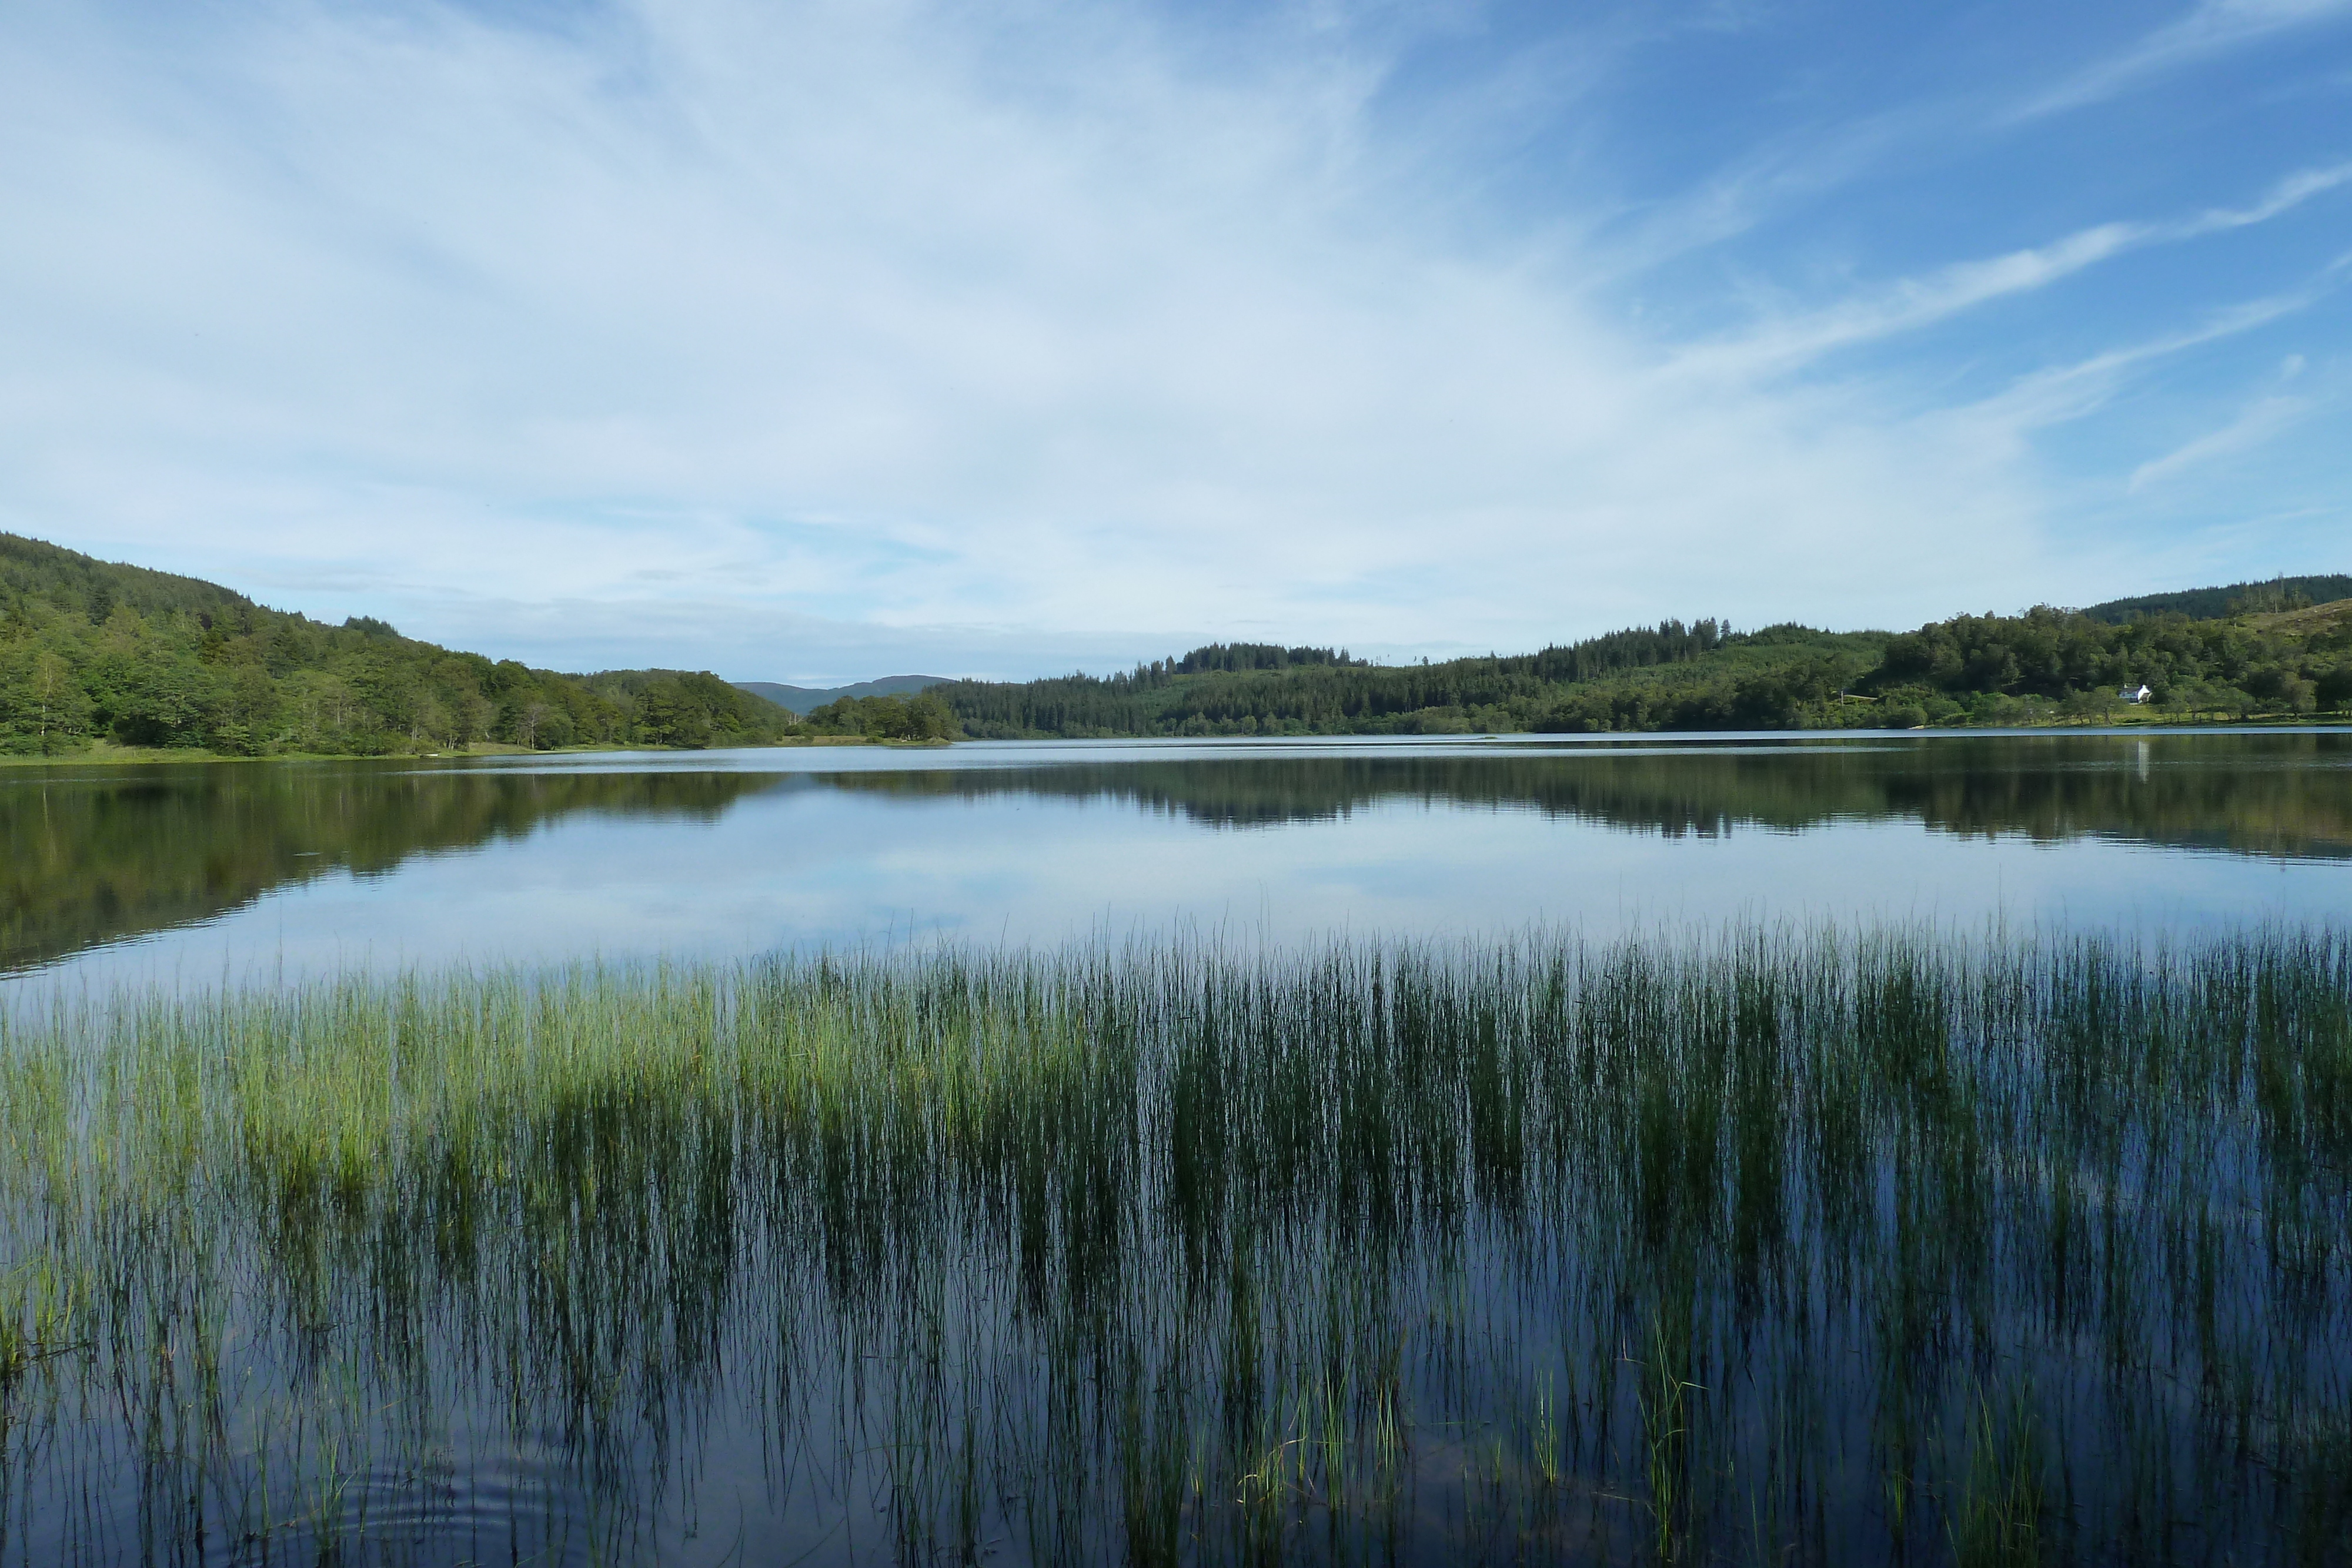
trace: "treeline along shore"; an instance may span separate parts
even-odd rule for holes
[[[1790,623],[1742,633],[1713,620],[1665,622],[1528,653],[1381,667],[1325,648],[1219,644],[1105,678],[1080,674],[1022,684],[949,682],[922,694],[971,737],[1617,732],[2074,724],[2135,718],[2221,722],[2341,715],[2352,702],[2352,576],[2246,584],[2072,611],[2041,607],[2019,615],[1961,615],[1905,633],[1827,632]],[[893,720],[878,705],[842,704],[811,716],[846,728],[870,706],[881,726]],[[2222,613],[2191,616],[2211,603]]]
[[[300,753],[366,756],[502,745],[530,750],[585,746],[707,746],[768,742],[789,729],[792,716],[706,672],[648,670],[568,675],[405,638],[382,620],[355,616],[336,627],[265,607],[233,591],[206,581],[107,562],[38,541],[0,533],[0,754],[63,755],[99,744],[247,756]]]
[[[40,541],[0,533],[0,755],[61,756],[101,746],[252,756],[620,747],[704,747],[835,738],[921,742],[979,738],[1636,732],[2087,723],[2129,718],[2243,721],[2341,716],[2352,703],[2352,576],[2284,579],[2063,610],[1958,616],[1905,633],[1826,631],[1789,623],[1741,632],[1717,620],[1667,621],[1529,653],[1381,666],[1332,648],[1214,643],[1108,676],[1080,674],[1022,683],[949,681],[918,694],[841,698],[802,716],[705,671],[632,670],[570,675],[403,637],[387,622],[360,615],[333,626],[268,608],[221,585],[94,559]]]

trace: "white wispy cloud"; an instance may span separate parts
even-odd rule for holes
[[[2144,36],[2130,47],[2081,69],[2053,89],[2019,105],[2009,117],[2014,120],[2032,119],[2095,103],[2190,64],[2293,29],[2339,20],[2352,14],[2352,0],[2202,0],[2177,19]]]
[[[2079,231],[2049,245],[1947,266],[1932,273],[1855,295],[1824,308],[1785,315],[1739,335],[1694,346],[1676,356],[1675,367],[1683,373],[1756,375],[1797,367],[1834,350],[1922,329],[2000,298],[2042,289],[2127,252],[2155,244],[2176,243],[2268,222],[2352,181],[2352,162],[2291,173],[2246,208],[2214,208],[2189,218],[2168,223],[2112,222]]]
[[[2127,488],[2136,494],[2149,486],[2167,481],[2195,466],[2248,451],[2271,439],[2308,410],[2310,402],[2305,398],[2273,394],[2255,401],[2226,424],[2188,442],[2159,457],[2137,466],[2130,476]]]
[[[0,252],[11,353],[0,369],[0,524],[247,580],[294,566],[382,587],[314,601],[450,628],[467,601],[735,603],[734,617],[699,616],[739,674],[812,669],[801,645],[834,624],[1024,627],[1100,647],[1125,631],[1232,632],[1395,644],[1476,634],[1523,643],[1695,603],[1735,614],[1832,613],[1843,591],[1927,563],[1856,562],[1851,544],[1924,504],[1913,480],[1956,459],[1846,407],[1660,385],[1646,346],[1510,257],[1460,253],[1415,210],[1369,201],[1355,121],[1377,61],[1297,59],[1205,76],[1142,26],[1043,10],[1002,28],[919,5],[778,10],[719,0],[627,9],[572,35],[521,32],[432,7],[384,16],[289,2],[208,35],[161,39],[64,13],[0,46],[0,89],[16,105],[0,170],[44,243]],[[1933,506],[2030,553],[2024,504],[1956,473]],[[1761,586],[1778,559],[1805,559],[1796,592]],[[681,574],[656,592],[635,573],[649,564]]]
[[[839,679],[904,664],[1002,675],[1165,652],[1182,636],[1249,634],[1380,646],[1523,645],[1672,612],[1846,622],[2000,601],[2047,551],[2046,492],[2011,446],[2033,413],[2127,372],[2129,350],[1962,416],[1916,417],[1881,384],[1811,385],[1790,370],[2083,274],[2130,248],[2264,222],[2346,182],[2341,167],[2295,176],[2250,204],[2166,223],[2110,223],[1764,319],[1742,336],[1685,347],[1613,305],[1622,261],[1582,247],[1572,192],[1534,245],[1465,236],[1458,180],[1370,131],[1396,58],[1380,39],[1212,50],[1186,47],[1166,17],[1114,7],[667,0],[565,11],[561,26],[525,27],[425,0],[362,8],[280,0],[255,8],[31,7],[0,37],[0,181],[12,206],[0,271],[0,527],[231,580],[317,613],[383,612],[416,633],[563,664],[706,663],[741,677]]]
[[[1757,374],[1796,366],[1829,351],[1922,328],[2002,297],[2039,289],[2146,242],[2157,232],[2143,224],[2112,223],[2078,232],[2046,246],[1958,264],[1818,309],[1788,316],[1736,337],[1691,348],[1675,359],[1678,371],[1712,375]]]
[[[2352,182],[2352,161],[2329,166],[2298,171],[2282,179],[2260,199],[2247,208],[2214,208],[2166,232],[2168,237],[2190,237],[2249,226],[2269,221],[2317,196]]]
[[[2251,332],[2303,311],[2327,296],[2340,266],[2304,288],[2237,303],[2216,311],[2193,328],[2156,336],[2064,364],[2044,368],[2020,378],[1996,394],[1953,411],[1950,417],[1985,430],[2000,432],[2004,444],[2013,448],[2032,431],[2085,417],[2105,405],[2129,373],[2156,361]]]

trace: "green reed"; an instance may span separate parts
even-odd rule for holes
[[[2188,942],[1746,929],[1600,945],[1542,936],[1458,948],[1361,943],[1270,956],[1192,945],[362,978],[276,991],[112,995],[0,1014],[0,1556],[47,1561],[745,1560],[1520,1561],[2332,1562],[2352,1531],[2352,949],[2341,933],[2279,930]]]

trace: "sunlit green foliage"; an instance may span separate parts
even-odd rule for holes
[[[790,728],[790,719],[772,704],[740,691],[711,673],[661,670],[605,672],[583,678],[583,684],[629,715],[628,740],[635,744],[698,748],[768,741]]]
[[[2300,614],[2274,612],[2200,622],[2171,613],[2113,623],[2042,608],[2017,617],[1960,616],[1890,640],[1867,687],[1895,702],[1914,702],[1932,719],[1981,716],[1998,720],[2023,702],[2040,699],[2047,715],[2112,713],[2120,689],[2146,685],[2158,712],[2242,717],[2260,713],[2296,715],[2340,709],[2352,700],[2352,614],[2331,613],[2349,604]]]
[[[2352,617],[2307,605],[2311,591],[2351,580],[2311,577],[2116,602],[2085,612],[2038,608],[2021,616],[1959,616],[1904,634],[1834,633],[1788,623],[1739,633],[1715,621],[1668,621],[1527,653],[1382,667],[1328,647],[1217,643],[1105,678],[1078,674],[1025,683],[949,682],[917,695],[840,698],[796,723],[784,710],[706,674],[649,669],[572,677],[412,642],[373,617],[331,628],[263,608],[219,586],[97,561],[35,541],[0,534],[0,752],[57,754],[100,738],[134,746],[204,747],[232,754],[461,749],[488,740],[540,749],[584,744],[699,747],[764,742],[790,733],[913,741],[961,738],[1634,732],[2104,722],[2129,713],[2202,719],[2332,714],[2352,706]],[[2189,621],[2172,605],[2226,608],[2226,618]],[[2119,695],[2144,684],[2153,701],[2139,708]]]
[[[0,753],[67,754],[100,739],[125,746],[202,749],[247,757],[289,751],[361,755],[460,749],[490,741],[536,749],[578,745],[646,744],[695,747],[772,738],[790,719],[708,674],[629,671],[582,679],[405,639],[383,621],[358,616],[335,628],[268,609],[215,585],[103,562],[36,541],[0,533]]]
[[[804,720],[809,732],[819,735],[856,735],[882,740],[914,741],[942,741],[957,737],[961,732],[956,716],[940,697],[929,691],[910,695],[887,695],[841,698],[811,710]]]
[[[1830,634],[1790,626],[1732,634],[1714,621],[1668,622],[1524,655],[1482,657],[1402,666],[1369,665],[1328,650],[1212,646],[1106,678],[1076,675],[1017,685],[961,681],[931,688],[975,737],[1160,735],[1437,734],[1495,731],[1745,727],[1837,723],[1838,691],[1875,664],[1878,634]]]
[[[2020,616],[1958,616],[1905,634],[1827,632],[1789,624],[1734,633],[1711,622],[1662,623],[1523,656],[1474,658],[1397,667],[1296,658],[1327,650],[1266,650],[1288,658],[1240,659],[1215,646],[1108,678],[1076,675],[1015,685],[961,681],[931,688],[973,737],[1234,736],[1345,734],[1579,733],[2037,724],[2113,720],[2129,714],[2220,719],[2333,713],[2352,706],[2352,618],[2333,606],[2294,612],[2285,596],[2257,601],[2287,607],[2195,622],[2174,613],[2113,622],[2043,607]],[[2152,696],[2144,708],[2122,695],[2145,683]]]

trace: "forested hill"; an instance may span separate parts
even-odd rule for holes
[[[2088,607],[2081,612],[2089,619],[2115,624],[2176,615],[2195,619],[2219,619],[2240,615],[2286,612],[2352,598],[2352,575],[2339,574],[2310,577],[2288,577],[2115,600]]]
[[[952,682],[924,693],[964,735],[982,737],[1629,731],[2087,722],[2124,717],[2240,718],[2340,713],[2352,700],[2352,599],[2303,608],[2272,584],[2271,607],[2195,620],[2174,612],[2113,622],[2043,607],[2018,616],[1959,616],[1906,633],[1832,633],[1789,624],[1737,633],[1712,621],[1664,622],[1525,654],[1401,666],[1370,665],[1332,650],[1217,645],[1103,679],[1081,674],[1022,684]],[[853,704],[819,720],[856,728]],[[2145,685],[2147,703],[2126,703],[2120,693]]]
[[[644,670],[568,675],[417,642],[367,616],[332,626],[268,608],[210,582],[110,562],[0,532],[0,753],[65,754],[100,742],[244,755],[454,750],[490,742],[537,749],[575,745],[705,746],[766,742],[788,735],[859,735],[883,739],[1706,730],[2337,716],[2352,706],[2352,576],[2294,578],[2012,616],[1958,616],[1906,632],[1832,632],[1788,623],[1739,632],[1717,621],[1669,621],[1524,653],[1385,666],[1327,647],[1215,643],[1107,678],[1079,674],[1026,683],[948,682],[907,693],[837,697],[803,717],[706,672]]]
[[[1217,644],[1107,678],[1076,675],[1018,685],[961,682],[933,687],[925,695],[946,704],[967,733],[977,737],[1382,733],[1440,733],[1497,730],[1762,727],[1791,724],[1876,664],[1884,634],[1822,632],[1790,626],[1733,634],[1713,620],[1628,630],[1532,653],[1394,666],[1373,665],[1332,649]]]
[[[1815,724],[1878,662],[1885,633],[1833,633],[1790,625],[1741,633],[1703,619],[1627,630],[1531,653],[1390,666],[1370,664],[1333,650],[1214,646],[1103,679],[1076,675],[1021,685],[957,683],[930,689],[972,736],[1385,734],[1781,727]]]
[[[224,586],[98,559],[37,540],[0,532],[0,753],[64,754],[100,740],[131,746],[205,748],[238,756],[293,751],[361,755],[462,748],[489,740],[539,749],[574,744],[703,746],[772,738],[791,717],[707,673],[640,671],[571,676],[404,638],[384,622],[359,616],[335,627],[264,607]]]

